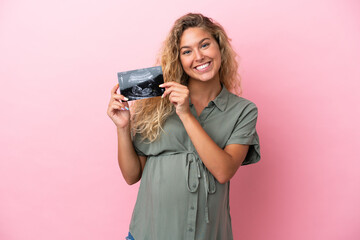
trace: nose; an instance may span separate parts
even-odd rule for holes
[[[198,49],[196,50],[195,51],[195,60],[198,61],[202,61],[204,58],[204,56],[202,52]]]

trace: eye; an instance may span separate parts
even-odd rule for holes
[[[205,48],[209,46],[211,44],[209,43],[205,43],[201,45],[201,48]]]
[[[186,50],[182,52],[182,55],[186,55],[190,54],[191,51],[190,50]]]

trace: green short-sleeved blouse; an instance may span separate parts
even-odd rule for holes
[[[135,149],[139,155],[148,156],[142,176],[137,199],[130,225],[130,231],[136,240],[233,240],[229,204],[229,182],[221,185],[207,169],[199,157],[179,117],[174,113],[166,121],[163,127],[164,131],[156,141],[150,144],[142,141],[140,136],[136,135],[133,142]],[[254,103],[232,94],[224,86],[219,95],[197,116],[194,106],[190,103],[191,111],[211,138],[222,148],[230,144],[239,144],[250,145],[249,151],[242,165],[254,163],[260,161],[260,154],[259,139],[256,131],[257,109]]]

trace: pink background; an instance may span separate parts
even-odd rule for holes
[[[37,0],[1,0],[0,5],[0,135],[0,240],[123,239],[127,231],[139,184],[127,186],[117,166],[115,126],[106,114],[111,89],[117,82],[116,72],[138,68],[153,66],[160,46],[175,19],[190,11],[201,12],[220,22],[233,40],[233,45],[240,56],[240,72],[243,78],[243,96],[255,102],[259,109],[258,130],[261,141],[262,161],[254,165],[241,167],[231,183],[231,210],[235,239],[258,240],[302,240],[306,239],[349,240],[360,239],[360,160],[358,156],[359,145],[360,35],[360,2],[356,0],[265,0],[195,1],[191,0],[173,1],[63,0],[59,1]]]

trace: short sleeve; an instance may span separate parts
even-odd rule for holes
[[[139,134],[135,134],[135,135],[132,140],[134,149],[137,154],[137,155],[142,156],[146,156],[146,154],[144,152],[144,141],[142,140],[140,135]]]
[[[246,165],[258,162],[260,159],[260,149],[259,138],[256,129],[256,125],[258,113],[258,109],[254,103],[250,102],[243,110],[240,114],[235,126],[226,144],[226,145],[233,144],[238,144],[249,145],[249,149],[246,157],[242,164],[242,165]]]

